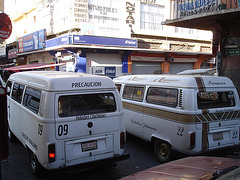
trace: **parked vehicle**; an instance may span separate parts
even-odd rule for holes
[[[240,148],[240,138],[239,134],[240,126],[240,106],[239,97],[236,89],[231,80],[225,77],[209,76],[166,75],[132,75],[128,76],[124,76],[113,79],[120,92],[125,113],[126,127],[126,131],[136,136],[154,144],[154,151],[156,156],[160,162],[166,162],[170,160],[172,155],[172,149],[190,155],[203,153],[215,150],[220,150],[224,149],[236,151]]]
[[[235,180],[240,179],[240,159],[227,158],[217,157],[197,156],[195,157],[189,157],[177,160],[160,165],[139,172],[135,174],[130,175],[121,179],[122,180],[139,180],[160,179],[166,179],[183,180],[181,179],[188,180],[231,180]]]
[[[118,92],[113,82],[110,78],[106,77],[76,73],[72,73],[52,71],[31,71],[27,72],[21,72],[12,74],[8,80],[7,84],[8,94],[8,108],[9,138],[13,141],[15,137],[30,151],[30,165],[32,172],[36,175],[40,175],[44,168],[48,170],[58,169],[70,167],[77,165],[89,166],[98,164],[111,163],[129,158],[129,154],[124,154],[125,140],[125,126],[123,118],[123,110],[121,100]]]

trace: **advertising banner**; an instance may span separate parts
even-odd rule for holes
[[[105,67],[105,75],[113,77],[117,76],[116,75],[116,67]]]
[[[17,48],[15,48],[8,51],[8,59],[16,58],[17,56]]]
[[[69,44],[69,35],[63,35],[65,36],[61,36],[56,38],[50,39],[46,41],[46,48],[47,48],[51,47],[65,44]]]
[[[114,46],[131,47],[137,47],[137,40],[130,39],[114,38],[103,37],[91,36],[73,35],[73,38],[72,43],[75,44],[88,44],[97,45]]]
[[[45,48],[46,32],[46,31],[47,30],[43,29],[39,31],[37,31],[27,35],[20,38],[18,38],[18,52],[20,53],[30,51],[41,49]]]
[[[202,14],[207,12],[216,11],[218,10],[218,6],[220,2],[220,0],[177,0],[175,1],[177,9],[177,14],[176,18],[177,18],[194,15],[197,14]]]

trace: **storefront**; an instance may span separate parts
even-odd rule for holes
[[[64,56],[72,57],[70,61],[66,65],[66,70],[69,71],[67,66],[71,63],[74,67],[74,72],[80,72],[92,74],[105,75],[112,77],[120,76],[126,73],[129,73],[128,64],[128,58],[132,51],[137,48],[137,40],[128,39],[120,38],[98,37],[94,36],[86,36],[80,35],[68,34],[52,39],[46,41],[46,51],[50,54],[54,56],[58,63],[64,62]]]
[[[208,53],[183,52],[171,51],[173,52],[165,51],[154,51],[150,52],[149,50],[144,50],[146,51],[145,53],[143,49],[140,51],[134,51],[129,58],[130,60],[129,64],[131,65],[132,72],[130,73],[135,74],[176,74],[182,71],[193,69],[198,69],[202,68],[202,62],[206,61],[208,66],[208,67],[205,68],[211,68],[215,66],[213,63],[209,63],[212,61],[212,54]]]

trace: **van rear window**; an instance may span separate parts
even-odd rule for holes
[[[106,113],[115,112],[116,110],[116,104],[114,95],[111,93],[100,93],[98,94],[89,94],[69,95],[64,95],[59,97],[58,102],[58,113],[59,117],[66,117],[83,115],[90,114]]]
[[[198,105],[198,109],[206,109],[217,108],[230,107],[235,106],[235,104],[234,93],[230,91],[231,92],[199,92],[197,95]]]

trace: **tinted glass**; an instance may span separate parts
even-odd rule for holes
[[[17,83],[14,83],[12,91],[12,99],[13,99],[18,102],[21,103],[23,93],[24,87],[24,86]]]
[[[38,113],[40,101],[41,93],[41,91],[33,88],[27,87],[25,92],[24,97],[23,105],[35,113]]]
[[[111,93],[101,93],[99,94],[88,94],[72,95],[68,95],[60,96],[58,102],[58,113],[59,117],[65,117],[83,115],[89,114],[106,113],[115,112],[116,110],[115,96]]]
[[[201,109],[222,108],[225,107],[230,107],[235,106],[235,101],[233,92],[199,92],[197,95],[198,104],[198,108]]]
[[[177,106],[178,94],[178,90],[176,89],[171,89],[156,87],[150,87],[148,91],[147,98],[147,100],[146,100],[148,103],[161,105],[171,107],[175,107]]]

